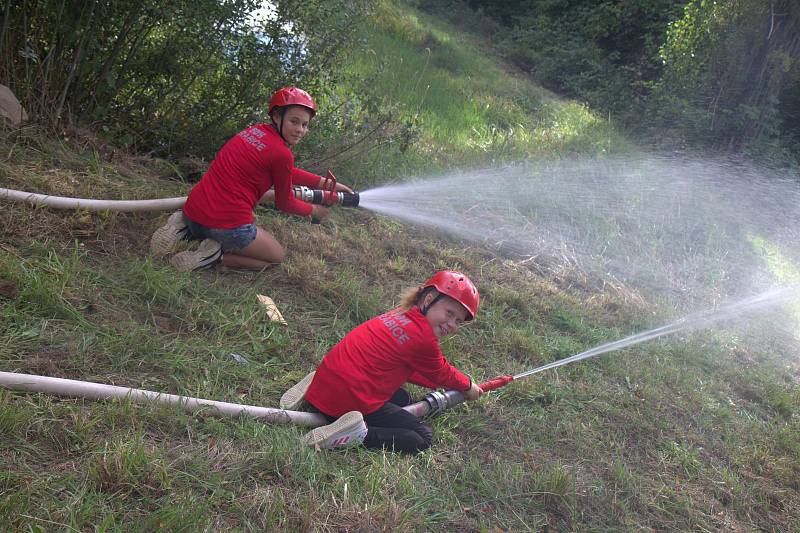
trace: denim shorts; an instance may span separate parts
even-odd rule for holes
[[[257,227],[253,224],[247,224],[229,229],[211,228],[195,222],[184,216],[186,222],[193,237],[199,239],[209,238],[219,242],[222,246],[223,252],[235,252],[240,251],[245,248],[255,240],[257,233]]]

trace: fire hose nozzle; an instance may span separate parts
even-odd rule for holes
[[[420,401],[404,407],[404,410],[419,417],[429,416],[449,409],[464,402],[465,398],[462,392],[454,390],[448,390],[446,391],[433,391],[429,393]],[[488,392],[500,388],[513,381],[516,377],[509,375],[502,375],[484,382],[479,385],[484,392]]]
[[[488,392],[502,387],[514,380],[514,377],[510,375],[502,375],[482,383],[478,385],[484,392]]]
[[[313,189],[303,186],[296,186],[294,189],[294,197],[308,203],[327,206],[338,205],[345,207],[356,207],[359,205],[360,197],[358,192],[351,193],[340,191],[331,191],[327,190]]]
[[[339,197],[339,205],[346,207],[358,207],[360,200],[360,196],[358,192],[349,193],[347,192],[340,192],[336,193]]]
[[[464,402],[464,397],[461,392],[452,390],[446,391],[434,391],[426,395],[422,401],[428,405],[427,415],[430,415],[447,410],[459,404]]]

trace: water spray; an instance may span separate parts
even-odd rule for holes
[[[777,261],[800,261],[800,185],[796,171],[759,167],[717,159],[638,153],[624,155],[546,159],[494,167],[455,170],[442,175],[422,175],[402,183],[386,184],[360,192],[360,208],[419,227],[426,227],[455,238],[487,248],[546,276],[562,277],[566,271],[585,276],[614,291],[635,292],[675,306],[690,305],[699,309],[723,297],[739,295],[749,287],[763,287],[766,280],[780,279],[770,265]]]
[[[479,387],[485,392],[496,390],[510,383],[544,371],[658,338],[669,334],[702,328],[716,322],[735,317],[744,313],[787,303],[797,298],[800,294],[800,284],[771,290],[766,292],[729,305],[692,314],[666,325],[603,344],[577,354],[513,375],[501,375],[480,384]],[[421,401],[403,408],[419,417],[428,416],[447,410],[464,402],[465,398],[460,391],[435,391],[428,394]]]

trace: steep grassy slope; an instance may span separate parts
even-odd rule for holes
[[[628,349],[522,381],[431,420],[436,434],[433,448],[417,457],[357,450],[318,454],[300,445],[301,429],[184,413],[173,408],[65,399],[0,390],[0,520],[3,529],[44,531],[135,530],[434,530],[438,531],[541,530],[795,530],[800,528],[800,393],[798,369],[775,348],[753,351],[723,332],[707,332]],[[147,254],[147,239],[165,215],[67,212],[2,203],[0,223],[0,369],[101,382],[263,406],[275,406],[283,390],[310,370],[350,328],[397,303],[397,295],[441,267],[464,269],[478,285],[484,298],[478,319],[442,344],[447,357],[477,379],[524,370],[659,324],[662,311],[620,288],[604,288],[574,271],[547,278],[531,263],[517,263],[478,247],[361,211],[340,209],[322,226],[259,207],[257,217],[289,249],[285,264],[262,273],[209,272],[183,275]],[[352,68],[373,69],[375,88],[400,110],[415,109],[417,141],[404,151],[391,145],[344,166],[367,183],[467,163],[488,163],[495,159],[619,150],[625,144],[608,124],[574,103],[562,102],[516,77],[508,83],[486,50],[477,55],[468,37],[437,21],[386,4],[378,11],[367,56],[354,55]],[[187,187],[165,163],[117,152],[86,137],[56,140],[31,127],[3,137],[0,186],[77,197],[144,198],[184,195]],[[270,323],[255,295],[271,295],[289,322],[287,326]],[[527,134],[490,126],[503,112]]]

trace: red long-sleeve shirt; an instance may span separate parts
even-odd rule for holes
[[[252,223],[254,219],[253,209],[267,190],[274,186],[276,207],[282,211],[305,216],[311,213],[312,205],[293,198],[293,183],[318,189],[320,176],[294,167],[294,156],[273,126],[265,123],[260,123],[249,127],[233,137],[220,149],[207,172],[191,191],[183,209],[186,216],[197,223],[214,228],[228,229]]]
[[[409,382],[430,388],[438,387],[466,391],[472,386],[470,378],[451,365],[442,354],[438,340],[424,315],[416,307],[406,312],[396,309],[369,320],[352,330],[335,346],[324,357],[304,398],[322,412],[330,416],[338,416],[353,410],[368,414],[382,407],[404,383]]]

